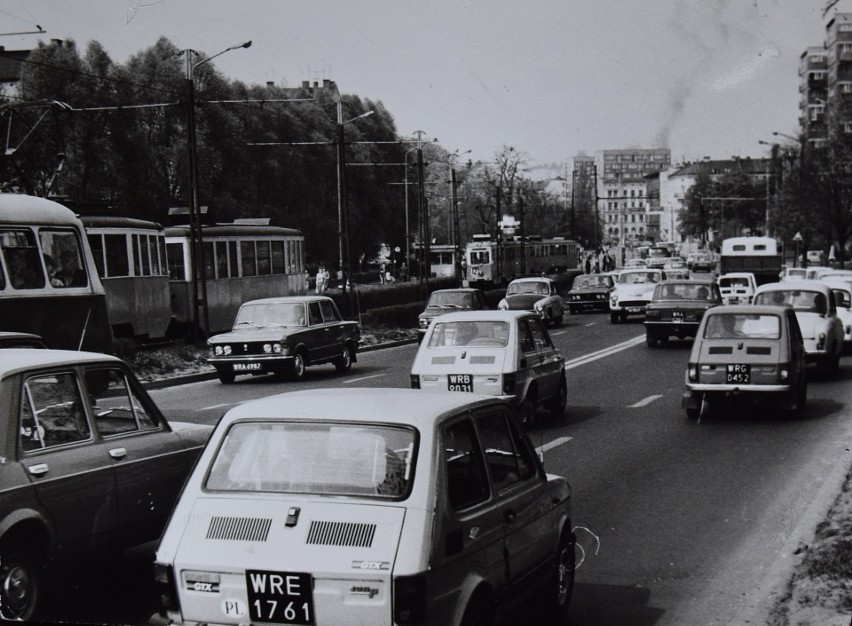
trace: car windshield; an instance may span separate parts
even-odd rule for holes
[[[408,496],[414,477],[414,459],[417,437],[414,428],[384,425],[298,421],[279,423],[259,421],[234,424],[228,431],[211,466],[205,486],[210,491],[223,491],[295,493],[350,496],[354,495],[398,499]]]
[[[426,307],[431,307],[447,309],[473,309],[473,296],[471,293],[449,292],[433,292],[430,297]]]
[[[608,288],[611,284],[610,280],[607,276],[599,275],[581,275],[576,278],[573,285],[573,289],[586,288],[597,288],[595,287]]]
[[[240,307],[233,328],[247,327],[284,326],[305,326],[305,307],[304,303],[268,303],[246,304]]]
[[[785,276],[793,278],[805,278],[807,274],[807,269],[801,269],[793,268],[786,270]]]
[[[836,304],[837,306],[848,309],[852,307],[852,296],[848,290],[837,288],[831,288],[834,295]]]
[[[739,277],[725,278],[724,277],[719,279],[719,284],[720,288],[729,288],[742,287],[746,288],[749,287],[749,282],[747,278],[743,277]]]
[[[507,289],[506,295],[527,294],[535,294],[546,295],[550,293],[549,285],[543,281],[525,281],[523,282],[514,282],[509,285]]]
[[[660,276],[659,272],[622,272],[619,276],[618,280],[619,284],[631,284],[654,283],[659,282]]]
[[[755,298],[755,304],[765,304],[788,305],[793,307],[795,311],[802,312],[813,312],[822,315],[827,312],[827,301],[826,297],[822,292],[805,290],[788,290],[782,291],[769,291],[761,293]]]
[[[703,337],[710,339],[755,338],[776,339],[780,338],[781,321],[778,315],[771,314],[722,313],[709,315]]]
[[[509,324],[504,321],[492,321],[462,321],[440,322],[436,324],[429,341],[428,347],[473,347],[480,346],[503,347],[508,346]]]
[[[706,285],[686,283],[672,283],[668,284],[664,283],[657,286],[654,298],[656,300],[681,300],[704,301],[712,301],[714,297],[713,291]]]

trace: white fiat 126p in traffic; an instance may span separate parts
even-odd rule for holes
[[[174,623],[346,625],[460,625],[492,623],[498,613],[536,594],[557,619],[566,612],[574,585],[575,545],[570,514],[571,489],[565,478],[545,473],[538,455],[510,405],[503,399],[472,394],[426,394],[411,389],[318,389],[277,395],[239,405],[221,418],[186,485],[157,549],[155,574],[167,619]]]

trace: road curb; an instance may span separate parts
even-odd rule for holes
[[[217,373],[214,371],[209,371],[177,376],[165,379],[150,381],[146,381],[142,383],[146,390],[154,390],[217,379]],[[358,352],[361,353],[369,352],[392,348],[417,343],[417,338],[359,346]]]

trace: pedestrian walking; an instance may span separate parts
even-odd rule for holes
[[[324,293],[327,287],[328,272],[324,266],[320,266],[320,267],[316,275],[316,285],[315,290],[318,295]]]

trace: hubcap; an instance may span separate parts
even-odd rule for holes
[[[557,591],[559,604],[563,605],[566,601],[569,589],[570,573],[570,556],[568,548],[563,548],[560,553],[557,571],[558,583]]]
[[[12,613],[9,617],[17,617],[23,614],[30,600],[30,591],[31,580],[25,568],[18,565],[14,565],[7,571],[2,583],[3,594]]]

